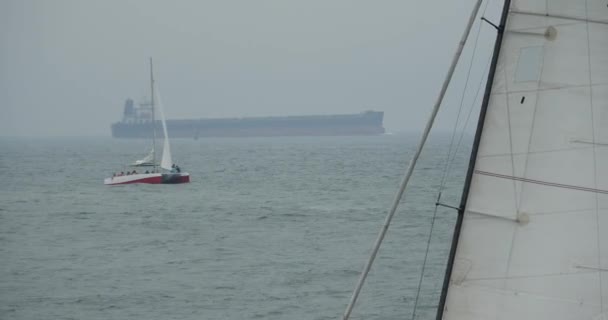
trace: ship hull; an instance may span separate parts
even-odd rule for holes
[[[370,111],[359,114],[345,115],[280,117],[219,119],[179,120],[167,120],[167,130],[171,132],[172,138],[227,137],[276,136],[337,136],[360,135],[377,135],[385,133],[383,125],[383,112],[376,112]],[[116,138],[149,138],[154,126],[151,121],[123,121],[112,124],[112,136]],[[155,130],[162,130],[158,121]]]

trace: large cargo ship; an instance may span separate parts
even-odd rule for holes
[[[367,111],[357,114],[268,117],[225,118],[170,120],[165,121],[171,138],[228,137],[257,136],[324,136],[347,135],[375,135],[384,133],[383,120],[384,113],[376,111]],[[116,138],[150,138],[153,131],[153,123],[156,123],[156,132],[161,132],[161,124],[157,121],[153,121],[153,111],[150,104],[144,102],[137,107],[132,99],[126,99],[122,121],[111,124],[112,136]]]

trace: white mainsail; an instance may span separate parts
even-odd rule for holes
[[[608,319],[608,9],[606,1],[592,0],[513,0],[508,6],[507,19],[482,131],[449,282],[445,304],[440,312],[442,319],[459,320],[518,319],[550,319],[557,320]]]
[[[170,149],[169,138],[165,118],[163,106],[162,102],[158,88],[157,87],[155,91],[156,95],[156,99],[159,112],[163,129],[164,138],[163,151],[160,164],[161,168],[168,170],[172,170],[172,163],[173,165]]]

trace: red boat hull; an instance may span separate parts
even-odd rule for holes
[[[105,185],[119,185],[139,183],[152,184],[171,184],[190,183],[190,177],[188,173],[168,173],[164,174],[158,173],[152,173],[150,174],[137,174],[118,176],[107,178],[103,181]]]

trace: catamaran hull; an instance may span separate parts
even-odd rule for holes
[[[151,174],[135,174],[131,175],[119,176],[104,179],[104,185],[118,185],[139,183],[152,184],[171,184],[190,183],[190,177],[188,173],[153,173]]]
[[[190,177],[188,173],[177,173],[175,174],[163,174],[161,178],[161,184],[170,184],[189,183],[190,181]]]

